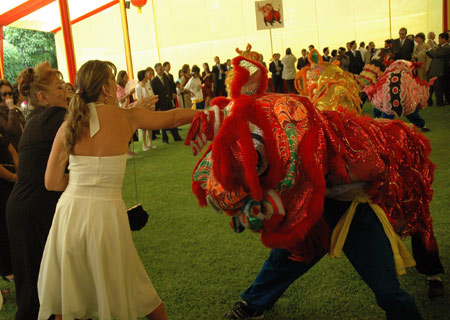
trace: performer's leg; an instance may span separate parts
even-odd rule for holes
[[[418,272],[427,276],[427,280],[429,286],[427,294],[431,298],[439,297],[444,295],[445,291],[442,281],[439,275],[440,273],[444,273],[444,269],[440,260],[439,253],[438,249],[431,251],[426,248],[422,238],[420,234],[415,234],[411,236],[411,240],[413,255],[416,262],[416,268]]]
[[[251,309],[257,311],[263,311],[272,307],[279,298],[295,280],[308,271],[323,255],[321,255],[315,258],[309,263],[299,262],[289,259],[290,253],[289,251],[282,249],[273,249],[270,254],[269,258],[265,261],[260,271],[253,284],[241,294],[242,300],[246,302]]]
[[[425,121],[419,114],[419,111],[416,109],[414,112],[406,116],[407,119],[417,127],[423,129],[429,129],[423,131],[430,131],[428,130],[430,129],[426,128]]]
[[[291,254],[288,250],[276,249],[272,250],[269,257],[265,262],[253,284],[246,290],[241,295],[243,302],[236,303],[234,308],[226,313],[224,317],[228,319],[244,319],[245,317],[240,315],[257,315],[262,316],[264,310],[271,308],[279,298],[293,282],[305,273],[318,262],[325,253],[319,247],[315,256],[310,262],[299,262],[288,259]],[[341,216],[346,211],[350,204],[349,202],[343,202],[328,198],[324,198],[324,217],[331,230],[335,227]]]
[[[360,204],[357,209],[348,234],[344,247],[344,251],[351,263],[362,278],[375,294],[378,305],[386,312],[386,319],[391,320],[409,320],[422,319],[414,300],[408,293],[401,289],[396,274],[392,251],[390,243],[378,218],[368,204]]]
[[[202,110],[205,109],[205,101],[200,101],[202,102],[198,102],[196,105],[196,109],[198,110]]]
[[[382,113],[382,118],[385,119],[394,119],[394,115],[389,115],[383,112]]]
[[[379,110],[375,108],[373,108],[373,117],[376,118],[381,118],[382,114],[383,113]]]

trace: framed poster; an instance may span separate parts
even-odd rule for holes
[[[280,28],[284,27],[282,0],[273,0],[269,1],[255,1],[256,21],[257,26],[257,30],[263,30],[276,28]]]

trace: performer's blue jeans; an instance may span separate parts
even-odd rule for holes
[[[425,126],[425,121],[420,115],[418,110],[416,109],[414,112],[406,116],[407,119],[416,126],[420,128],[426,127]],[[394,119],[394,115],[389,115],[375,108],[374,107],[373,114],[374,118],[380,118],[380,117],[384,119]]]
[[[386,313],[386,319],[391,320],[409,320],[422,319],[414,300],[409,294],[401,289],[396,274],[392,251],[389,241],[378,218],[368,204],[360,204],[357,209],[343,249],[347,257],[355,269],[374,293],[378,304]],[[273,249],[264,264],[253,284],[241,294],[242,299],[247,302],[250,308],[257,311],[262,311],[271,308],[290,285],[312,267],[322,258],[323,254],[318,255],[309,263],[298,262],[289,259],[290,252],[283,249]],[[332,208],[326,208],[324,215],[332,231],[343,212],[337,212]]]

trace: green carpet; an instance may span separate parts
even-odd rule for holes
[[[170,319],[187,320],[207,319],[211,320],[220,319],[223,313],[240,299],[239,293],[252,283],[269,252],[259,241],[258,235],[247,231],[236,235],[228,225],[230,219],[209,209],[199,208],[190,188],[192,171],[198,158],[191,155],[191,150],[178,141],[163,145],[160,139],[155,141],[157,149],[141,152],[139,143],[135,143],[138,154],[136,161],[140,201],[150,215],[149,223],[143,230],[133,233],[136,247],[157,291],[164,302]],[[293,284],[266,315],[265,319],[279,320],[298,319],[328,320],[353,319],[384,319],[384,314],[377,304],[371,291],[363,282],[345,257],[335,260],[325,256],[314,268]],[[431,131],[427,133],[433,148],[432,159],[438,167],[434,185],[435,195],[431,205],[436,237],[439,243],[442,262],[446,268],[450,269],[450,222],[448,210],[450,206],[450,147],[450,107],[429,107],[421,113]],[[450,308],[449,294],[431,302],[426,295],[426,280],[412,268],[400,279],[402,287],[414,297],[425,320],[449,319]],[[129,159],[123,192],[125,202],[130,206],[134,204],[133,162]],[[14,319],[15,307],[14,286],[2,281],[1,288],[9,287],[12,291],[0,315],[0,319]],[[442,279],[450,292],[450,277],[443,274]],[[370,103],[363,108],[366,113],[371,113]],[[180,134],[185,137],[188,127],[184,126]],[[406,238],[405,242],[410,248],[410,241]]]

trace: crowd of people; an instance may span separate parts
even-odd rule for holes
[[[427,36],[422,32],[412,35],[407,35],[407,29],[402,27],[399,31],[399,38],[386,40],[383,48],[376,48],[375,43],[371,41],[366,47],[365,42],[360,42],[359,49],[355,40],[346,43],[346,47],[341,47],[330,52],[329,46],[324,48],[322,58],[324,62],[336,63],[344,70],[358,75],[365,65],[374,59],[378,60],[386,58],[393,60],[405,60],[415,62],[420,64],[417,69],[417,76],[420,80],[427,81],[436,76],[434,84],[430,89],[430,95],[427,106],[433,106],[432,93],[436,95],[436,106],[442,106],[450,104],[450,54],[449,37],[450,31],[439,34],[437,43],[435,33],[431,31]],[[280,93],[296,92],[293,84],[296,74],[295,69],[300,70],[309,64],[308,56],[315,45],[310,45],[307,49],[301,49],[301,56],[297,59],[293,54],[290,48],[286,49],[286,55],[280,60],[280,53],[273,53],[273,60],[268,67],[272,77],[272,91]]]
[[[75,88],[69,83],[64,83],[61,73],[45,62],[24,70],[17,76],[17,84],[12,85],[6,80],[0,80],[0,270],[3,280],[15,281],[17,306],[16,319],[83,318],[90,317],[130,319],[145,315],[149,319],[167,319],[166,312],[134,248],[120,191],[126,163],[125,154],[134,155],[130,141],[141,141],[144,152],[157,146],[152,142],[161,134],[162,143],[169,143],[168,130],[176,142],[182,140],[177,127],[190,122],[198,111],[210,107],[212,98],[227,95],[225,80],[232,67],[230,58],[223,64],[216,55],[212,69],[206,61],[201,67],[185,65],[179,70],[177,80],[171,73],[171,64],[167,61],[137,72],[138,83],[132,88],[126,71],[118,71],[112,63],[101,61],[89,61],[78,70]],[[392,60],[402,59],[420,63],[417,75],[423,81],[436,77],[433,87],[438,107],[450,103],[450,50],[448,33],[440,33],[437,43],[433,32],[407,36],[407,29],[401,28],[398,39],[386,41],[384,49],[377,49],[373,42],[356,44],[355,40],[338,49],[323,48],[323,61],[339,64],[343,70],[358,74],[366,63],[380,58],[380,50],[385,49]],[[301,51],[301,57],[297,59],[289,47],[283,59],[279,53],[274,53],[268,69],[272,76],[270,91],[278,93],[295,93],[294,81],[298,71],[309,64],[308,55],[315,47],[311,45]],[[245,300],[228,313],[228,319],[242,319],[252,315],[260,317],[264,310],[252,310]],[[442,295],[443,287],[438,274],[444,270],[437,260],[437,267],[428,275],[432,289],[430,296]],[[87,311],[92,305],[96,305],[95,310]],[[429,105],[434,105],[430,95]]]

